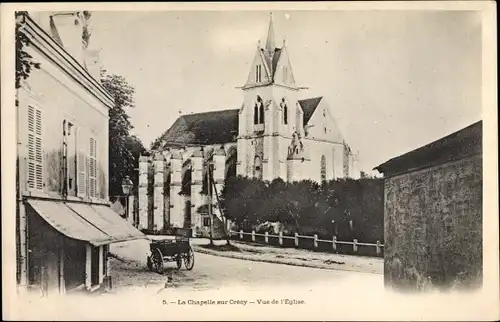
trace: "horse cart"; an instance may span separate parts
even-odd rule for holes
[[[152,271],[154,270],[163,275],[165,262],[176,262],[177,269],[181,268],[183,262],[187,270],[192,270],[194,266],[194,253],[190,245],[191,229],[177,229],[173,231],[171,238],[152,240],[150,246],[150,254],[147,258],[147,266]]]

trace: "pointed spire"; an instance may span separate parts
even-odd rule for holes
[[[265,48],[267,52],[271,55],[274,53],[276,47],[275,43],[274,30],[272,16],[272,12],[270,15],[270,21],[269,25],[268,34],[266,42],[266,46]]]

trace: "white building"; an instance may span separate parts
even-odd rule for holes
[[[83,34],[88,22],[82,12],[31,12],[17,18],[31,44],[23,48],[41,68],[31,70],[29,78],[21,81],[17,93],[17,123],[18,195],[16,216],[17,228],[16,235],[17,281],[21,288],[38,288],[48,295],[84,290],[93,291],[104,288],[110,276],[108,266],[109,244],[131,239],[144,238],[143,234],[124,220],[110,208],[108,192],[108,112],[113,106],[113,98],[99,82],[99,67],[95,59],[95,51],[89,50],[84,40]]]

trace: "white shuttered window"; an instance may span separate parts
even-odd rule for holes
[[[42,123],[43,117],[42,112],[40,109],[33,106],[28,106],[28,189],[43,190],[43,156]]]
[[[85,138],[84,133],[85,132],[78,128],[77,135],[77,174],[78,172],[77,181],[77,196],[83,197],[87,195],[87,146]]]
[[[97,181],[97,143],[95,139],[91,137],[89,143],[90,143],[89,166],[89,193],[91,197],[96,197],[98,196]]]

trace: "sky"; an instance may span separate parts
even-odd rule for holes
[[[298,85],[309,88],[300,92],[300,98],[324,96],[346,140],[359,155],[361,169],[370,172],[372,168],[392,158],[456,131],[481,119],[481,22],[479,14],[471,11],[276,11],[272,12],[277,46],[286,40],[293,72]],[[101,48],[101,63],[108,72],[123,76],[135,89],[135,108],[128,110],[135,133],[147,148],[153,140],[169,128],[181,113],[185,114],[227,109],[237,109],[242,105],[243,93],[237,87],[245,84],[258,40],[265,44],[270,15],[267,11],[162,11],[150,12],[138,11],[134,12],[93,12],[90,48]]]

